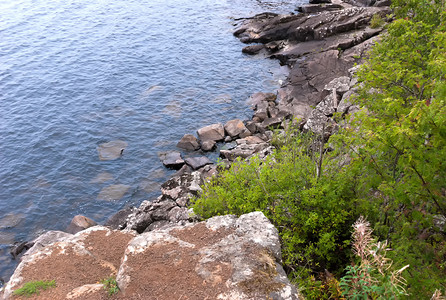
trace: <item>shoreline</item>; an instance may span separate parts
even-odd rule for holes
[[[254,110],[252,118],[248,120],[234,119],[225,124],[217,123],[198,129],[198,138],[187,133],[180,142],[183,149],[191,153],[200,149],[204,151],[213,151],[216,143],[225,142],[219,151],[224,164],[228,165],[238,157],[246,159],[254,155],[267,156],[272,150],[271,143],[272,133],[271,128],[283,130],[293,117],[304,120],[299,125],[302,130],[322,133],[321,123],[330,123],[333,133],[338,125],[332,117],[335,112],[342,112],[343,115],[354,112],[356,108],[348,102],[348,97],[354,93],[354,64],[359,63],[378,36],[382,29],[371,29],[366,27],[373,15],[378,13],[384,16],[388,11],[387,6],[371,7],[360,7],[349,4],[341,8],[325,10],[315,15],[307,13],[295,15],[260,14],[242,21],[234,33],[243,43],[259,43],[243,48],[243,52],[255,55],[261,53],[270,58],[278,59],[281,64],[289,66],[290,70],[286,82],[275,94],[258,92],[249,97]],[[189,199],[200,192],[200,186],[208,177],[218,173],[217,166],[203,156],[193,159],[189,158],[183,159],[178,151],[172,151],[162,158],[164,166],[179,169],[173,176],[161,185],[161,196],[151,201],[143,201],[138,208],[127,208],[110,217],[104,225],[114,229],[129,231],[135,231],[139,234],[168,226],[183,225],[198,221],[188,207]],[[89,227],[94,223],[74,221],[76,233]],[[325,9],[322,5],[315,4],[306,6],[313,14],[315,9]],[[33,247],[30,243],[21,250]],[[299,30],[289,32],[291,27]]]

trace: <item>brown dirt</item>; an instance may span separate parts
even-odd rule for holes
[[[57,287],[49,289],[45,291],[41,291],[39,295],[31,297],[14,297],[14,299],[33,299],[39,300],[60,299],[64,299],[67,294],[75,288],[87,284],[93,284],[112,275],[115,275],[118,268],[126,246],[133,236],[129,234],[125,234],[121,232],[115,232],[109,236],[105,236],[105,231],[97,231],[92,233],[84,242],[85,246],[95,257],[87,256],[79,256],[71,248],[62,254],[59,248],[49,257],[44,258],[29,266],[22,272],[26,282],[37,280],[55,280]],[[105,289],[99,293],[95,293],[83,299],[107,299],[107,295]]]
[[[212,245],[233,232],[233,230],[223,229],[216,231],[208,230],[204,224],[198,224],[193,229],[175,230],[169,232],[184,241],[194,244],[196,248],[190,248],[180,247],[177,243],[171,244],[153,246],[149,248],[143,253],[128,258],[128,263],[135,266],[130,274],[132,280],[124,295],[121,294],[117,299],[134,299],[161,300],[183,299],[193,300],[216,299],[217,295],[228,290],[224,283],[232,276],[232,269],[230,265],[223,261],[215,263],[210,266],[213,270],[212,275],[206,280],[199,276],[195,270],[200,257],[198,251],[202,246]]]

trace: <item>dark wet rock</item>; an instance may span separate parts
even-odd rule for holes
[[[228,135],[233,138],[247,131],[248,131],[243,122],[239,119],[235,119],[227,122],[226,123],[224,126],[225,131],[227,134]]]
[[[312,4],[321,4],[332,3],[332,1],[330,0],[309,0],[309,3]]]
[[[193,171],[191,167],[185,164],[184,164],[171,178],[177,177],[188,174],[191,174]]]
[[[160,221],[156,221],[150,224],[144,231],[144,232],[148,232],[159,229],[165,228],[173,225],[170,221],[164,220]]]
[[[183,166],[185,162],[181,156],[181,153],[177,151],[173,151],[165,153],[164,153],[160,155],[160,159],[161,159],[163,164],[168,168],[175,169],[179,169]]]
[[[77,233],[90,227],[98,225],[95,221],[87,217],[80,215],[76,215],[71,221],[69,225],[66,230],[66,232],[73,234]]]
[[[216,146],[216,142],[212,140],[206,140],[201,142],[201,149],[204,151],[212,151]]]
[[[10,253],[13,257],[16,260],[22,253],[27,251],[29,249],[34,245],[34,242],[17,242],[13,244],[10,249]]]
[[[125,228],[126,226],[126,220],[131,213],[134,212],[135,208],[133,207],[129,207],[122,209],[116,213],[105,222],[104,226],[109,227],[114,230],[117,229],[121,230]]]
[[[255,44],[257,45],[252,45],[244,47],[241,52],[252,55],[257,54],[263,50],[265,49],[265,45],[261,44]]]
[[[258,132],[258,127],[256,122],[252,121],[247,121],[245,125],[245,127],[252,133],[250,134],[254,134]]]
[[[178,207],[176,203],[174,201],[166,199],[158,202],[154,201],[149,208],[148,211],[151,215],[151,218],[155,221],[164,220],[168,219],[168,214],[171,209],[175,207]]]
[[[373,6],[376,2],[376,0],[343,0],[344,2],[349,4],[352,5],[360,7],[364,7]]]
[[[215,141],[219,141],[223,140],[225,136],[224,129],[223,125],[220,123],[215,124],[209,125],[199,129],[197,132],[199,139],[202,141],[210,140]]]
[[[114,201],[119,200],[125,195],[130,188],[130,186],[129,185],[119,184],[115,184],[117,185],[112,185],[105,187],[102,189],[97,197],[98,200]]]
[[[125,149],[128,146],[127,142],[119,140],[115,140],[117,141],[112,141],[105,143],[99,145],[97,149],[99,155],[99,159],[102,160],[114,160],[119,158],[122,156]]]
[[[312,4],[300,6],[297,9],[297,11],[308,14],[313,14],[322,12],[327,11],[332,11],[339,10],[343,8],[343,6],[339,4],[333,4],[329,3],[331,4],[321,4],[323,5],[317,4]]]
[[[200,147],[198,141],[196,137],[190,134],[185,134],[177,144],[177,147],[183,149],[191,151],[198,150]]]
[[[196,170],[206,165],[211,164],[212,164],[212,161],[208,158],[204,156],[200,156],[202,157],[194,157],[186,158],[185,160],[188,165],[193,169]]]

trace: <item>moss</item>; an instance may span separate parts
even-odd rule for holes
[[[25,283],[22,287],[18,289],[13,292],[14,295],[22,296],[23,295],[29,297],[35,294],[39,294],[41,290],[45,290],[49,288],[57,286],[56,285],[55,280],[51,280],[53,281],[32,281]]]

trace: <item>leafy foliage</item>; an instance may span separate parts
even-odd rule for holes
[[[53,281],[32,281],[25,283],[22,287],[18,289],[13,292],[13,295],[21,296],[25,296],[29,297],[36,294],[38,295],[39,294],[41,290],[46,290],[48,289],[56,286],[55,280],[51,280]]]
[[[119,288],[116,281],[116,278],[112,277],[110,277],[100,281],[104,286],[104,288],[108,293],[109,296],[112,296],[119,292]]]
[[[378,239],[386,241],[367,250],[387,254],[383,261],[392,261],[396,270],[402,270],[408,263],[406,297],[427,299],[446,290],[446,244],[445,231],[434,221],[446,219],[446,67],[446,9],[444,0],[393,0],[396,20],[387,26],[387,32],[373,49],[368,59],[357,74],[360,86],[356,102],[362,109],[352,117],[347,117],[343,129],[326,143],[322,137],[290,132],[281,139],[277,137],[274,141],[278,150],[263,162],[257,159],[237,163],[206,185],[201,196],[195,200],[194,211],[205,217],[230,213],[238,215],[260,209],[278,228],[282,241],[285,264],[291,278],[298,280],[305,295],[310,299],[343,298],[339,294],[339,285],[337,279],[323,275],[326,269],[339,279],[347,266],[344,278],[340,284],[346,292],[345,296],[358,299],[375,298],[400,298],[404,291],[395,284],[396,272],[380,269],[370,260],[347,267],[349,262],[355,261],[351,251],[350,225],[361,215],[367,216]]]
[[[317,176],[317,165],[318,157],[310,149],[319,142],[309,135],[299,134],[289,143],[284,145],[272,156],[263,161],[255,158],[247,162],[234,163],[228,171],[223,172],[204,187],[202,195],[195,200],[194,211],[205,218],[216,215],[231,214],[239,215],[258,210],[263,211],[279,230],[283,245],[284,260],[289,267],[308,266],[315,270],[332,269],[346,261],[348,255],[349,227],[358,216],[357,210],[360,204],[355,198],[354,180],[351,173],[337,172],[343,169],[344,158],[332,155],[325,160],[325,169],[330,171]]]

